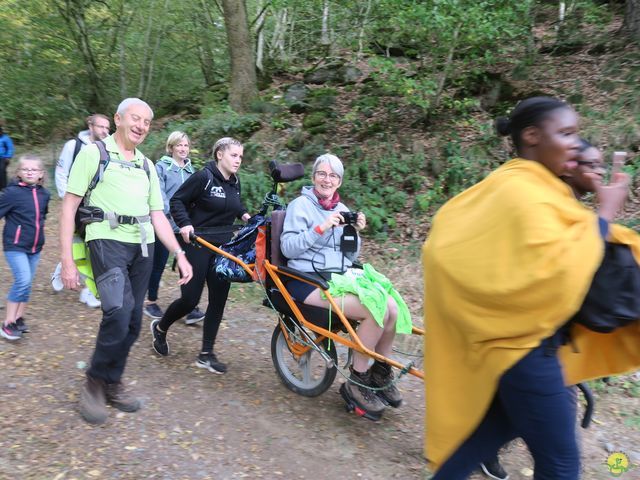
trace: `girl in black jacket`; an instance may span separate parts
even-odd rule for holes
[[[23,317],[27,303],[30,297],[32,283],[40,257],[40,252],[44,243],[44,223],[48,208],[50,193],[44,187],[45,173],[41,159],[34,156],[24,155],[19,158],[15,179],[4,191],[0,198],[0,218],[6,218],[3,234],[3,247],[6,260],[12,271],[14,282],[8,293],[6,309],[6,318],[0,331],[0,335],[9,340],[17,340],[28,330]]]
[[[243,156],[243,145],[237,140],[226,137],[217,141],[213,150],[214,160],[186,180],[170,200],[171,214],[180,230],[180,242],[186,253],[186,257],[193,266],[194,275],[191,281],[181,287],[182,296],[170,305],[162,318],[151,323],[154,351],[160,355],[165,356],[169,355],[169,348],[166,338],[167,331],[175,321],[192,311],[199,301],[205,281],[207,282],[209,303],[204,317],[202,348],[195,365],[206,369],[213,373],[221,374],[226,372],[226,365],[218,360],[213,350],[215,340],[222,318],[230,284],[217,278],[215,270],[211,268],[215,253],[206,248],[199,248],[190,244],[189,235],[194,232],[212,244],[219,246],[229,241],[232,235],[232,225],[237,217],[246,222],[250,217],[240,199],[240,183],[236,174],[240,167]]]

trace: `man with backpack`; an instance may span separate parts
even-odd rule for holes
[[[137,148],[147,136],[154,113],[147,103],[137,98],[128,98],[121,102],[114,117],[117,131],[102,142],[82,149],[71,171],[61,209],[60,234],[62,269],[61,277],[65,288],[76,289],[80,284],[80,276],[73,257],[73,239],[76,228],[75,216],[80,206],[80,222],[86,225],[85,240],[88,246],[93,273],[102,302],[103,315],[99,327],[94,351],[80,395],[80,413],[87,422],[94,424],[104,423],[108,417],[107,402],[121,411],[135,412],[142,406],[139,400],[125,390],[122,378],[129,352],[140,332],[144,299],[151,273],[155,235],[176,258],[181,277],[178,284],[186,284],[193,276],[192,268],[179,244],[163,211],[164,206],[156,170],[151,163]]]
[[[86,118],[88,129],[78,133],[77,137],[67,141],[63,147],[56,165],[55,172],[55,182],[59,197],[63,198],[65,194],[69,175],[72,166],[81,149],[85,146],[96,142],[105,138],[109,135],[110,127],[110,119],[105,115],[97,113],[91,115]],[[80,291],[79,301],[91,308],[99,308],[101,303],[87,286]],[[62,283],[60,279],[61,269],[61,265],[59,262],[52,276],[52,286],[54,290],[59,291],[63,289]]]
[[[10,161],[13,156],[14,150],[13,143],[11,139],[8,135],[4,133],[2,126],[0,126],[0,190],[3,190],[7,185],[7,177],[6,170],[8,165]]]
[[[78,133],[77,137],[67,141],[63,147],[56,165],[55,174],[55,182],[59,197],[63,198],[65,193],[69,175],[72,166],[80,150],[85,146],[105,138],[109,135],[110,127],[110,121],[108,117],[102,114],[97,113],[91,115],[86,118],[88,129]]]

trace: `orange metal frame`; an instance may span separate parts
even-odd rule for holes
[[[319,344],[325,338],[329,338],[336,342],[372,358],[386,363],[400,369],[404,369],[405,365],[369,349],[363,345],[351,323],[347,320],[338,304],[327,290],[322,290],[331,306],[333,312],[337,315],[350,338],[346,338],[333,331],[317,326],[306,319],[301,312],[279,277],[282,275],[312,284],[304,279],[283,271],[265,259],[264,266],[266,271],[280,292],[298,321],[301,325],[320,336],[314,341]],[[250,275],[254,274],[255,264],[247,264],[238,258],[224,251],[197,236],[193,239],[200,244],[237,263]],[[291,339],[280,319],[280,324],[291,352],[297,356],[304,354],[311,347],[298,343]],[[423,371],[411,366],[406,372],[423,379]],[[424,330],[413,326],[411,334],[424,335]]]

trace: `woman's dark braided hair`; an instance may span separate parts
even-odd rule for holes
[[[517,151],[521,149],[521,135],[523,130],[531,126],[540,126],[542,122],[547,118],[552,111],[563,108],[571,108],[566,102],[550,97],[541,96],[539,97],[532,97],[519,102],[508,117],[501,117],[497,118],[495,124],[497,132],[502,136],[511,135],[512,140]]]

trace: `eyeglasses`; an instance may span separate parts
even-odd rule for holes
[[[602,163],[585,160],[578,160],[577,163],[580,166],[582,166],[586,167],[591,170],[600,170],[604,171],[605,167]]]
[[[327,178],[328,177],[332,182],[336,182],[340,180],[340,176],[334,173],[328,173],[324,171],[316,171],[315,174],[319,179],[323,180]]]
[[[36,168],[20,168],[19,170],[23,172],[31,173],[32,172],[38,172],[42,171],[42,169]]]

